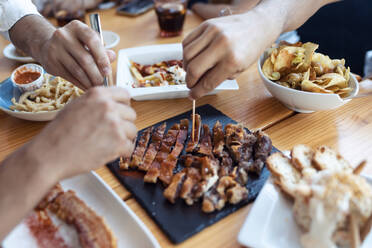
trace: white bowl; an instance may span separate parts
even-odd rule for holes
[[[33,91],[41,87],[44,82],[44,69],[40,65],[34,64],[25,64],[15,69],[11,75],[11,80],[15,86],[16,86],[22,91],[20,92]],[[35,80],[34,81],[27,84],[19,84],[15,82],[14,78],[16,73],[20,71],[26,71],[39,72],[40,74],[40,76]]]
[[[349,84],[353,89],[349,97],[342,99],[339,95],[335,94],[329,94],[308,92],[289,88],[278,84],[266,78],[262,71],[262,65],[269,55],[266,50],[261,56],[258,63],[258,70],[261,77],[267,90],[276,98],[283,104],[288,108],[297,112],[306,113],[311,113],[317,111],[334,109],[339,107],[350,101],[352,97],[357,95],[359,91],[359,86],[358,82],[354,76],[350,74]]]

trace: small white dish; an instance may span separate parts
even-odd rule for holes
[[[317,111],[334,109],[339,107],[350,101],[352,99],[348,99],[357,95],[359,91],[359,84],[354,75],[350,73],[350,79],[349,84],[353,89],[349,97],[342,99],[339,95],[335,94],[329,94],[308,92],[289,88],[278,84],[266,78],[262,71],[262,66],[265,61],[269,55],[266,50],[261,56],[258,62],[258,70],[261,77],[265,86],[270,93],[281,102],[288,108],[297,112],[304,113],[311,113]]]
[[[292,248],[301,248],[300,241],[301,232],[294,219],[292,211],[293,204],[290,200],[286,199],[282,193],[276,187],[273,183],[271,178],[269,178],[255,201],[238,235],[238,241],[241,245],[254,248],[275,248],[279,247]],[[372,247],[372,233],[370,232],[363,243],[362,248]],[[368,176],[362,175],[367,179],[368,183],[372,184],[372,178]]]
[[[133,248],[160,248],[160,246],[154,237],[148,229],[129,207],[126,204],[96,173],[92,172],[61,181],[61,184],[64,190],[72,190],[90,207],[99,215],[103,217],[117,239],[118,248],[132,247]],[[34,241],[27,228],[22,222],[6,237],[3,243],[3,248],[15,248],[32,247],[32,241]]]
[[[44,70],[42,66],[35,64],[25,64],[15,69],[12,74],[10,78],[14,85],[18,87],[19,88],[21,92],[33,91],[39,89],[42,85],[44,82]],[[21,84],[17,83],[17,79],[16,81],[18,75],[23,73],[25,72],[36,72],[40,74],[38,78],[33,81],[26,84]]]
[[[147,46],[124,49],[119,51],[117,69],[117,86],[125,88],[128,90],[132,98],[139,101],[146,100],[171,99],[188,97],[189,91],[186,85],[177,85],[153,87],[132,88],[132,84],[136,81],[130,71],[130,60],[142,64],[152,64],[167,60],[182,60],[183,54],[182,45],[178,43],[176,44],[168,44]],[[237,90],[240,88],[235,80],[226,80],[213,91],[209,94],[214,94],[226,90]]]
[[[103,31],[102,32],[103,38],[105,46],[106,49],[110,49],[116,46],[117,46],[120,41],[120,36],[116,33],[111,31],[107,31],[105,30]]]
[[[16,49],[14,45],[12,44],[10,44],[6,46],[3,51],[4,56],[9,59],[25,63],[30,63],[35,61],[32,57],[24,56],[21,55],[16,52]]]

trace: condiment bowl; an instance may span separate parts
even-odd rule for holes
[[[258,70],[264,84],[268,91],[284,105],[288,108],[297,112],[304,113],[311,113],[316,111],[329,110],[337,108],[341,106],[350,101],[353,97],[357,95],[359,91],[359,85],[354,75],[351,72],[350,75],[349,85],[353,89],[349,96],[345,98],[341,98],[338,94],[331,94],[308,92],[289,88],[278,84],[266,78],[262,71],[262,66],[265,61],[268,58],[269,54],[266,50],[261,56],[258,62]]]
[[[33,91],[41,87],[44,81],[44,69],[40,65],[34,64],[25,64],[15,69],[11,75],[11,80],[15,86],[19,88],[21,92],[32,91]],[[22,78],[22,74],[25,75],[25,73],[36,73],[40,74],[37,78],[23,77]],[[31,78],[32,80],[31,82],[30,80]]]

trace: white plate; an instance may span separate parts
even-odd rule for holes
[[[103,217],[117,239],[118,244],[118,248],[130,247],[133,248],[160,248],[160,246],[154,237],[147,228],[126,204],[123,200],[119,198],[111,188],[95,173],[93,172],[62,181],[61,184],[65,191],[66,190],[70,189],[75,191],[80,198],[99,215]],[[21,246],[22,240],[25,245],[24,239],[20,239],[20,237],[27,235],[27,229],[23,228],[26,226],[21,223],[8,235],[3,244],[4,248],[18,248],[29,247],[32,245]]]
[[[132,85],[135,81],[130,70],[130,60],[131,60],[137,63],[146,64],[152,64],[166,60],[181,60],[183,56],[182,48],[182,44],[166,44],[162,45],[158,45],[138,47],[119,50],[119,54],[117,68],[117,86],[119,86],[128,89],[131,95],[134,100],[154,100],[163,99],[186,98],[188,95],[189,90],[186,85],[161,86],[159,87],[133,88]],[[237,90],[240,88],[235,80],[226,80],[212,92],[209,94],[215,94],[224,90]]]
[[[110,49],[114,47],[118,44],[120,40],[120,36],[117,33],[110,31],[103,30],[102,33],[104,41],[105,47],[106,49]]]
[[[242,245],[254,248],[276,248],[280,247],[291,248],[301,248],[299,238],[301,233],[292,215],[292,204],[289,200],[284,198],[281,192],[274,186],[271,177],[266,183],[257,198],[242,227],[238,236],[238,242]],[[372,247],[372,235],[370,232],[369,234],[363,243],[362,248]],[[368,182],[372,185],[372,178],[364,175]]]
[[[13,44],[9,44],[4,48],[3,53],[6,58],[17,61],[27,63],[33,62],[35,61],[32,57],[22,56],[17,53],[16,50],[15,46]]]

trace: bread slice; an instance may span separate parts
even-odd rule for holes
[[[267,165],[274,178],[274,181],[280,188],[285,193],[294,198],[296,194],[296,190],[297,186],[301,183],[302,179],[301,173],[291,164],[291,160],[287,157],[281,153],[275,153],[270,156],[267,160]]]
[[[306,168],[312,168],[312,161],[314,154],[314,153],[313,149],[305,145],[300,144],[294,146],[291,152],[291,160],[293,165],[300,171],[301,171]]]
[[[321,146],[316,149],[313,159],[313,164],[316,169],[321,170],[341,171],[350,172],[353,170],[351,166],[341,155],[330,148],[326,146]]]

